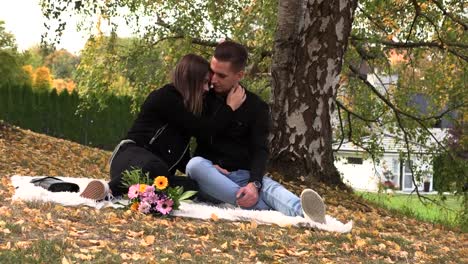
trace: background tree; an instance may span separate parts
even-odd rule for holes
[[[52,72],[55,79],[71,79],[77,66],[79,62],[79,58],[71,53],[64,49],[60,49],[53,52],[48,55],[44,60],[44,66],[48,67]]]
[[[24,77],[23,82],[26,86],[31,87],[32,87],[34,78],[34,74],[32,65],[24,65],[22,68],[24,72]]]
[[[25,63],[30,65],[34,68],[36,68],[40,67],[44,65],[45,55],[45,54],[42,50],[41,46],[37,45],[33,45],[33,46],[24,51],[25,61]]]
[[[163,66],[163,61],[160,51],[157,47],[153,47],[146,45],[141,45],[142,40],[129,38],[120,38],[113,34],[109,38],[101,34],[89,39],[85,47],[81,53],[81,60],[76,71],[76,79],[79,93],[83,98],[87,98],[83,107],[88,108],[94,105],[102,109],[106,107],[108,98],[112,94],[121,96],[126,95],[134,97],[136,102],[140,102],[145,96],[148,91],[156,88],[166,81],[166,73],[160,70]]]
[[[22,76],[23,72],[21,68],[22,60],[21,55],[17,51],[16,41],[14,35],[6,30],[4,21],[0,21],[0,77],[0,85],[10,85],[18,83]]]
[[[44,66],[43,66],[36,69],[34,75],[33,88],[34,88],[39,91],[48,91],[51,89],[52,85],[52,79],[50,69]]]

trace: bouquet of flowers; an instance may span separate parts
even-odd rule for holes
[[[124,172],[123,177],[123,184],[129,188],[127,196],[130,201],[129,205],[131,210],[140,212],[145,214],[162,215],[168,215],[174,210],[178,209],[181,201],[186,200],[196,194],[196,191],[190,191],[184,192],[182,187],[168,187],[169,182],[166,176],[157,176],[154,180],[150,179],[148,173],[144,174],[141,169],[132,169],[134,170]]]

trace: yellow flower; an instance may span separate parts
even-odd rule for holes
[[[130,206],[131,211],[138,211],[139,206],[139,202],[134,202],[131,206],[131,208]]]
[[[161,190],[165,189],[168,185],[168,179],[164,176],[159,176],[154,180],[154,184],[153,184],[157,189]]]
[[[140,191],[139,189],[140,193],[144,193],[146,189],[147,185],[145,184],[140,184]]]

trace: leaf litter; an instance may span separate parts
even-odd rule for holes
[[[129,211],[106,208],[101,210],[85,207],[76,208],[47,203],[11,201],[14,190],[9,179],[13,174],[108,178],[109,169],[107,163],[111,153],[64,140],[50,137],[15,127],[0,121],[0,170],[1,174],[0,199],[0,262],[12,254],[18,259],[42,255],[36,252],[51,251],[46,247],[36,249],[44,241],[55,241],[51,249],[59,253],[50,256],[57,263],[101,262],[105,263],[210,262],[261,263],[366,263],[370,262],[389,263],[468,263],[468,245],[466,233],[439,225],[423,222],[379,208],[367,203],[357,196],[318,183],[312,187],[323,195],[327,205],[327,213],[342,221],[354,220],[354,228],[350,234],[339,234],[305,228],[259,225],[255,222],[230,222],[221,220],[214,214],[209,221],[177,217],[155,218],[145,215],[135,215]],[[298,194],[305,186],[283,180],[277,173],[272,172],[273,177]]]

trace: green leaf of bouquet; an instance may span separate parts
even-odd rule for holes
[[[198,192],[196,191],[187,191],[185,192],[179,197],[179,201],[186,200],[191,197],[195,195]]]
[[[131,170],[127,170],[123,172],[122,185],[126,187],[129,187],[135,184],[144,184],[151,185],[152,183],[152,179],[150,179],[148,171],[147,173],[143,173],[142,169],[133,167],[132,168]]]

